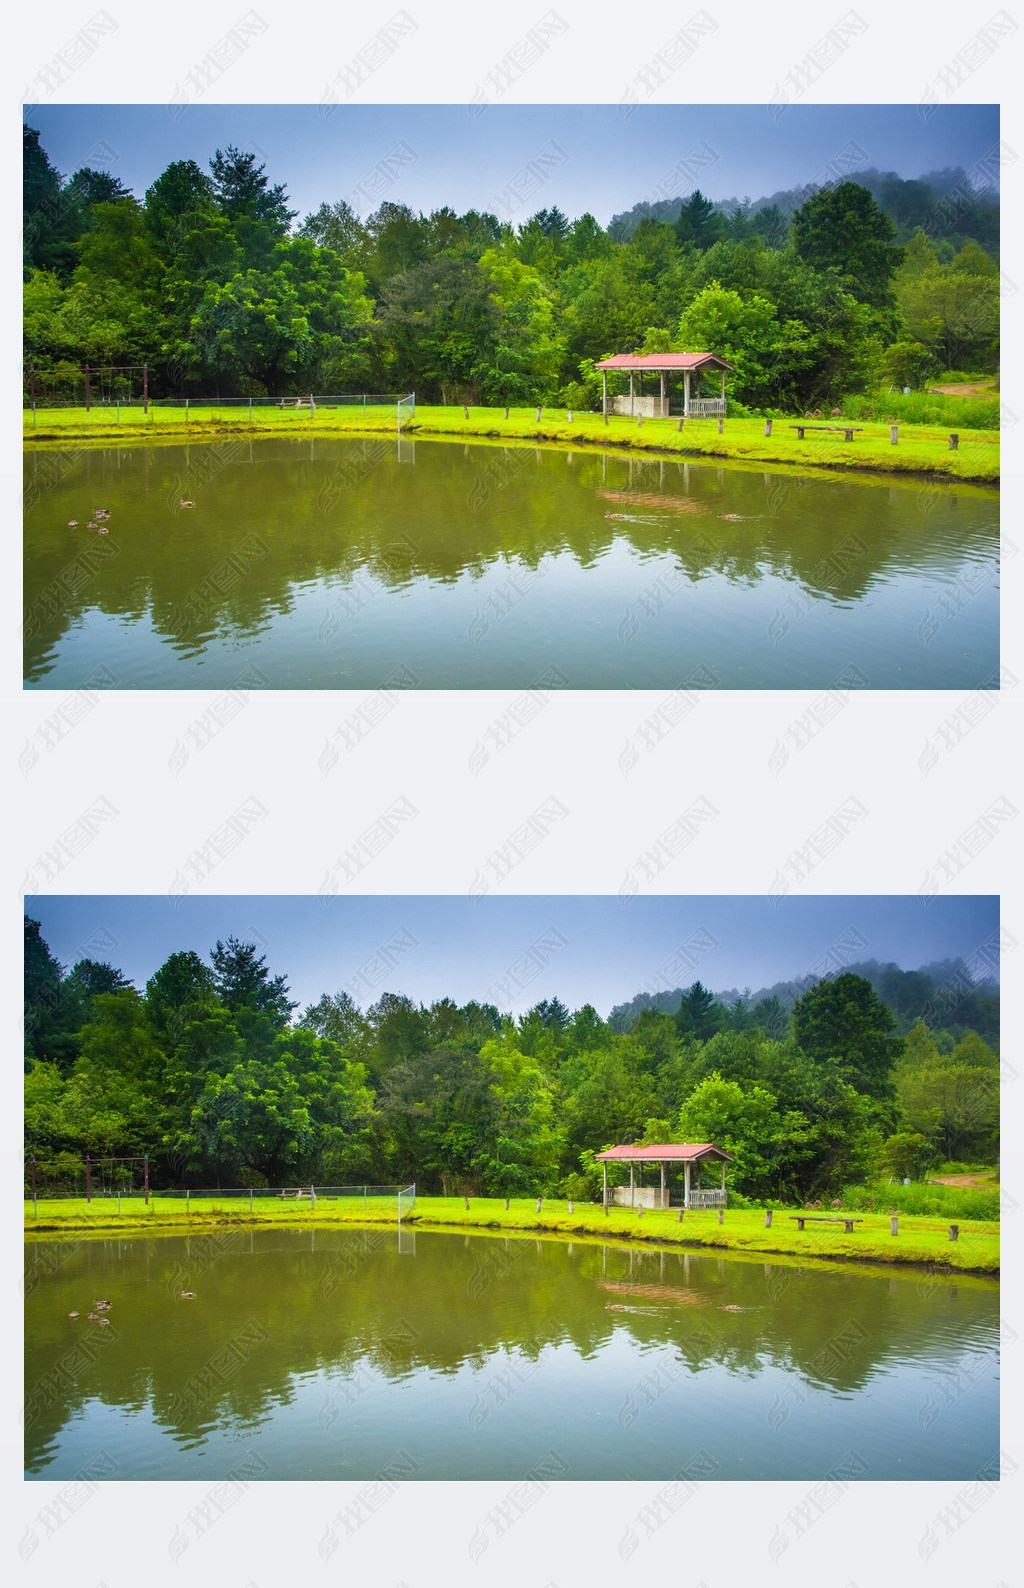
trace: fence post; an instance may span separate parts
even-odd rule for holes
[[[144,413],[148,414],[149,399],[148,392],[148,364],[144,364],[143,369],[143,391]]]
[[[890,1232],[892,1236],[896,1236],[898,1233],[898,1216],[892,1216],[890,1220]]]
[[[364,1184],[363,1190],[364,1210],[366,1210],[367,1202],[367,1188]]]
[[[953,1223],[949,1228],[949,1240],[954,1241],[958,1241],[959,1231],[959,1226]]]
[[[765,420],[764,431],[764,436],[767,438],[771,436],[772,430],[772,421],[770,417]]]
[[[253,1209],[253,1190],[250,1186],[249,1199],[249,1210],[251,1215]]]
[[[316,1202],[316,1196],[315,1187],[311,1186],[310,1190],[311,1196],[311,1200],[312,1208],[315,1212]]]
[[[950,433],[949,438],[949,450],[957,450],[959,443],[959,437],[958,433]]]
[[[187,396],[185,402],[185,422],[187,426],[189,416],[189,400]]]
[[[772,1210],[770,1209],[765,1211],[764,1226],[766,1229],[770,1229],[772,1225]]]
[[[148,1207],[149,1201],[149,1171],[148,1154],[144,1156],[144,1193],[145,1203]]]
[[[892,425],[890,428],[890,444],[894,445],[898,445],[898,425]]]
[[[250,426],[252,423],[252,400],[251,395],[248,401],[248,415]]]
[[[718,1221],[719,1225],[724,1224],[724,1208],[720,1207],[718,1210]]]
[[[92,1196],[91,1183],[91,1162],[88,1152],[85,1157],[86,1202],[91,1203]]]

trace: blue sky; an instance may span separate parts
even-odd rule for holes
[[[259,944],[273,973],[285,973],[301,1006],[346,986],[364,1009],[384,991],[403,992],[423,1003],[448,995],[461,1004],[475,997],[520,1014],[545,997],[558,996],[571,1008],[592,1002],[602,1015],[643,988],[670,988],[700,979],[715,989],[765,985],[804,974],[825,961],[833,966],[873,958],[910,968],[956,955],[969,956],[999,928],[998,900],[992,896],[934,897],[925,907],[917,896],[840,896],[770,899],[744,896],[665,897],[541,896],[485,898],[477,904],[465,896],[333,897],[325,908],[317,897],[259,896],[183,898],[175,904],[163,896],[35,896],[27,906],[57,958],[68,967],[81,957],[111,961],[141,987],[171,952],[189,947],[205,958],[216,940],[232,935]]]
[[[765,106],[636,106],[625,116],[618,106],[488,106],[477,114],[464,105],[363,106],[211,105],[166,105],[39,105],[29,117],[52,161],[65,176],[83,165],[109,170],[140,196],[171,160],[191,158],[205,168],[215,148],[231,143],[256,151],[272,182],[284,183],[300,215],[346,196],[364,216],[384,198],[427,212],[443,205],[492,210],[518,223],[539,208],[556,204],[572,218],[589,210],[602,224],[643,198],[689,193],[696,184],[713,199],[764,195],[813,180],[834,160],[837,173],[872,166],[911,178],[949,166],[969,167],[989,153],[999,136],[998,108],[984,105],[936,105],[925,120],[916,106],[790,106],[774,120]],[[508,190],[539,155],[543,181],[520,183],[514,201]],[[385,174],[379,165],[397,148],[401,151]],[[679,165],[690,156],[696,161],[691,177]]]

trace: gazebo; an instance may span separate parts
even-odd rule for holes
[[[728,1153],[712,1144],[696,1144],[618,1145],[595,1155],[596,1161],[601,1161],[603,1170],[603,1206],[608,1206],[607,1166],[609,1162],[628,1162],[630,1166],[630,1187],[612,1187],[613,1199],[618,1205],[663,1208],[669,1207],[670,1192],[666,1184],[666,1165],[682,1163],[684,1175],[684,1208],[722,1208],[726,1205],[725,1164],[734,1161]],[[721,1188],[707,1189],[691,1187],[691,1168],[696,1167],[699,1174],[701,1164],[721,1162]],[[638,1187],[635,1182],[636,1164],[655,1163],[660,1165],[660,1189]]]
[[[616,412],[632,414],[638,412],[650,417],[668,417],[670,400],[666,397],[666,374],[682,372],[684,381],[684,417],[723,417],[726,411],[725,376],[734,368],[716,354],[702,353],[620,354],[595,363],[594,368],[602,372],[603,384],[602,413],[608,415],[607,372],[629,371],[630,391],[628,401],[624,396],[613,399]],[[713,371],[721,372],[721,396],[716,398],[690,398],[690,375]],[[634,377],[645,372],[660,372],[660,397],[637,398],[634,388]]]

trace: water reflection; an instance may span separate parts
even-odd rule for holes
[[[996,1437],[994,1366],[998,1324],[997,1285],[978,1279],[759,1261],[604,1245],[404,1231],[378,1227],[360,1231],[232,1232],[206,1238],[84,1242],[55,1262],[51,1245],[28,1248],[26,1460],[30,1474],[53,1477],[75,1458],[85,1428],[115,1408],[121,1433],[106,1438],[128,1476],[191,1476],[195,1460],[241,1432],[257,1441],[277,1475],[336,1476],[342,1460],[364,1476],[387,1441],[422,1454],[423,1476],[515,1475],[524,1432],[547,1429],[579,1476],[629,1476],[639,1447],[626,1436],[639,1418],[645,1429],[641,1468],[669,1474],[681,1433],[670,1404],[686,1402],[688,1431],[715,1454],[724,1475],[813,1476],[837,1437],[836,1408],[845,1404],[850,1427],[837,1429],[875,1464],[898,1459],[897,1476],[944,1476]],[[947,1406],[935,1389],[953,1375],[968,1386],[959,1403]],[[85,1316],[96,1297],[111,1300],[108,1328]]]
[[[677,686],[687,661],[713,662],[722,687],[828,686],[838,655],[859,663],[872,688],[981,683],[995,661],[996,493],[980,487],[955,487],[538,449],[377,439],[228,441],[207,446],[30,452],[26,456],[26,679],[50,687],[82,684],[99,664],[112,668],[117,687],[234,685],[247,663],[273,687],[378,685],[401,661],[424,687],[524,686],[555,660],[575,687]],[[83,527],[98,502],[111,511],[103,536]],[[932,633],[920,633],[933,607],[940,612]]]

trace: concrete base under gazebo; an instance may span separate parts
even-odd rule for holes
[[[725,1164],[734,1161],[728,1153],[712,1144],[659,1144],[646,1146],[620,1145],[594,1155],[603,1164],[603,1206],[609,1206],[609,1188],[615,1205],[635,1207],[667,1208],[670,1204],[671,1191],[667,1184],[667,1165],[682,1166],[684,1179],[683,1206],[687,1208],[717,1208],[726,1206]],[[698,1180],[701,1165],[715,1162],[721,1163],[721,1186],[713,1190],[691,1185],[691,1171],[696,1167]],[[608,1187],[607,1170],[609,1162],[630,1164],[630,1187]],[[660,1168],[660,1188],[636,1185],[636,1168],[638,1164],[658,1164]]]

